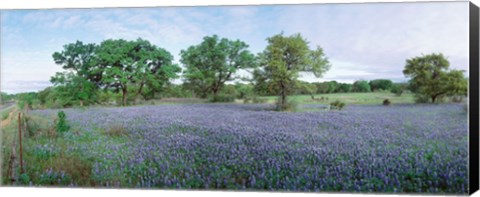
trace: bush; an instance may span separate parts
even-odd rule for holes
[[[268,100],[269,99],[257,97],[253,97],[252,102],[253,103],[266,103]]]
[[[455,96],[451,96],[451,101],[455,103],[459,103],[463,102],[463,100],[464,96],[460,95],[453,95]]]
[[[431,102],[430,98],[428,96],[420,95],[416,95],[415,98],[415,102],[418,103],[427,103]]]
[[[401,86],[399,85],[393,85],[390,91],[392,93],[396,95],[397,96],[401,96],[403,94],[403,90]]]
[[[212,102],[233,102],[235,99],[235,95],[227,94],[219,94],[215,96],[214,96],[209,100]]]
[[[30,176],[26,173],[21,174],[18,179],[18,180],[21,185],[27,185],[29,184],[31,179],[30,180]]]
[[[388,106],[392,103],[391,102],[389,99],[386,99],[383,101],[383,105]]]
[[[5,112],[4,112],[0,115],[2,115],[2,120],[6,120],[9,116],[9,112],[7,111]]]
[[[330,103],[330,108],[333,109],[342,110],[346,104],[345,103],[338,100],[335,101]]]
[[[265,103],[269,100],[268,99],[257,97],[259,96],[249,96],[251,97],[246,97],[244,98],[244,102],[245,104],[250,103]]]
[[[56,131],[59,133],[63,133],[69,130],[70,128],[70,127],[67,123],[66,119],[66,115],[63,111],[59,111],[57,115],[58,117],[56,124]]]
[[[297,111],[298,107],[298,102],[294,99],[287,100],[285,104],[282,106],[280,102],[280,99],[278,99],[277,104],[277,110],[280,111]]]

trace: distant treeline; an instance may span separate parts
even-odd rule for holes
[[[389,92],[400,95],[407,90],[408,83],[394,83],[390,80],[386,79],[377,79],[372,81],[360,80],[350,83],[341,83],[336,81],[318,82],[311,83],[302,81],[298,81],[297,88],[294,94],[307,95],[337,93],[366,92]],[[31,108],[55,108],[70,107],[80,105],[79,101],[72,98],[65,94],[63,89],[56,87],[49,87],[38,92],[32,92],[13,94],[1,93],[2,104],[9,101],[18,100],[20,106],[28,105]],[[220,98],[216,98],[224,102],[230,102],[236,99],[258,99],[257,96],[277,96],[274,91],[265,86],[261,86],[251,83],[236,83],[234,84],[226,84],[218,94]],[[143,97],[137,100],[132,96],[126,100],[131,103],[141,103],[148,100],[166,98],[193,98],[198,97],[187,84],[175,84],[171,83],[164,86],[164,88],[151,97]],[[122,103],[122,94],[103,90],[98,90],[98,92],[94,92],[94,96],[89,104],[106,105],[114,105]]]

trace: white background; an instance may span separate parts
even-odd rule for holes
[[[367,2],[412,2],[412,0],[403,1],[381,0],[294,0],[245,0],[241,1],[201,0],[165,0],[161,1],[149,0],[133,0],[129,1],[121,0],[51,0],[1,0],[0,5],[0,9],[31,9],[54,8],[77,8],[110,7],[134,7],[171,6],[214,5],[244,5],[267,4],[284,4],[317,3],[336,3],[340,2],[344,3]],[[174,191],[144,190],[132,190],[122,189],[118,190],[110,189],[81,189],[25,188],[15,188],[11,187],[7,188],[0,188],[0,197],[15,196],[15,197],[26,196],[38,197],[39,196],[80,196],[85,197],[90,195],[95,196],[101,196],[105,197],[112,196],[116,197],[127,196],[199,196],[234,196],[271,197],[310,196],[383,196],[381,195],[371,195],[336,194],[284,193],[258,192],[243,192],[187,191]],[[471,0],[478,6],[480,6],[480,0]],[[480,192],[477,192],[475,196],[480,196]],[[426,0],[415,0],[417,2]],[[434,0],[437,1],[445,1],[443,0]],[[390,196],[398,196],[396,195],[387,195]]]

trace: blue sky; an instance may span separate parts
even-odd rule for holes
[[[449,58],[452,68],[468,70],[468,2],[420,3],[334,4],[302,5],[250,6],[182,7],[142,8],[73,9],[37,10],[10,10],[1,12],[1,90],[10,93],[40,90],[50,85],[49,80],[54,73],[62,70],[59,65],[55,65],[51,56],[56,51],[62,50],[62,45],[80,40],[87,43],[99,43],[103,40],[121,38],[131,40],[140,37],[170,51],[178,63],[180,50],[184,49],[191,45],[200,43],[203,37],[214,34],[231,39],[240,39],[249,45],[252,52],[257,53],[263,50],[267,44],[265,39],[282,31],[287,35],[300,32],[309,42],[312,48],[317,45],[322,47],[330,60],[332,67],[323,77],[318,79],[308,74],[303,75],[302,79],[310,82],[333,80],[344,82],[351,82],[361,79],[367,80],[381,78],[391,79],[395,81],[406,81],[402,73],[406,59],[428,53],[440,52]]]

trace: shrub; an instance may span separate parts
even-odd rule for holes
[[[342,110],[345,105],[346,105],[345,103],[338,100],[335,101],[330,103],[330,108],[333,109]]]
[[[391,89],[391,91],[389,91],[397,96],[401,96],[403,94],[403,90],[402,87],[401,87],[398,85],[394,85]]]
[[[463,97],[465,96],[457,95],[455,95],[451,97],[451,101],[457,103],[461,103],[463,101]]]
[[[391,102],[389,99],[386,99],[383,101],[383,105],[388,106],[392,103]]]
[[[416,95],[415,98],[415,102],[418,103],[429,103],[431,101],[429,97],[428,96],[420,95]]]
[[[233,102],[235,99],[235,95],[227,94],[223,94],[223,93],[212,97],[210,100],[212,102]]]
[[[4,112],[0,115],[2,115],[2,120],[6,120],[9,116],[9,114],[7,110],[6,112]]]
[[[265,103],[269,100],[268,99],[257,97],[253,97],[252,102],[253,103]]]
[[[277,104],[277,110],[280,111],[297,111],[298,107],[298,102],[294,99],[287,100],[285,104],[282,106],[280,102],[280,99],[278,99]]]
[[[250,97],[245,97],[244,100],[245,105],[247,103],[265,103],[269,100],[268,99],[257,97],[259,96],[248,96]]]
[[[21,174],[18,179],[18,180],[21,185],[27,185],[29,184],[31,179],[30,180],[30,176],[26,173]]]
[[[56,124],[56,131],[59,133],[63,133],[69,130],[70,128],[70,127],[67,123],[66,119],[66,115],[63,111],[59,111],[57,115],[58,117]]]

